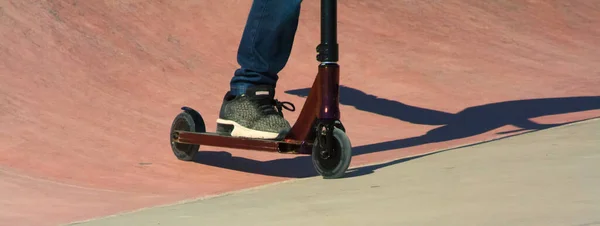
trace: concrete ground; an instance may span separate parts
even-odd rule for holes
[[[312,225],[376,226],[387,225],[529,225],[572,225],[585,226],[600,225],[600,120],[591,120],[485,143],[436,153],[430,155],[369,166],[353,170],[348,178],[337,180],[324,180],[320,178],[303,179],[213,198],[169,206],[152,208],[131,213],[75,224],[88,226],[99,225],[169,225],[173,226],[220,225],[228,226],[241,225],[279,226]]]

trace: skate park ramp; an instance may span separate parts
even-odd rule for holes
[[[216,117],[230,78],[236,67],[236,51],[251,1],[226,0],[218,1],[184,0],[180,1],[138,0],[87,1],[69,0],[32,1],[0,0],[0,104],[0,225],[56,225],[225,193],[315,175],[309,157],[204,147],[195,162],[179,162],[171,153],[168,138],[171,121],[183,105],[195,108],[203,115],[209,131],[214,131]],[[442,149],[535,131],[600,116],[600,3],[595,1],[399,1],[395,0],[359,1],[339,1],[339,29],[342,119],[354,147],[353,167],[438,151]],[[277,99],[293,102],[299,110],[317,71],[315,48],[319,40],[319,1],[304,1],[293,52],[277,86]],[[283,112],[292,124],[299,113]]]

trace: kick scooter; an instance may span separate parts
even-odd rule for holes
[[[352,159],[351,143],[340,120],[339,99],[339,67],[337,63],[339,55],[337,39],[337,0],[321,0],[321,42],[317,47],[318,72],[298,118],[290,130],[283,139],[276,140],[235,137],[206,132],[205,124],[200,114],[195,110],[189,107],[182,107],[182,112],[176,116],[172,124],[170,138],[172,150],[178,159],[191,162],[199,149],[200,145],[293,154],[310,154],[316,172],[326,179],[342,177],[348,168]]]

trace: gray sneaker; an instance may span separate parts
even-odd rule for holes
[[[282,108],[292,111],[296,109],[292,103],[286,102],[280,102],[274,98],[275,89],[268,86],[255,86],[247,89],[246,93],[238,96],[231,95],[229,92],[225,95],[217,123],[217,133],[224,135],[239,137],[267,139],[282,139],[289,131],[291,127],[288,121],[284,119]],[[289,103],[290,107],[284,105]]]

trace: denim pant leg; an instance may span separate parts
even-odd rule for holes
[[[238,50],[237,60],[240,68],[235,71],[230,83],[231,90],[233,94],[238,95],[244,93],[247,87],[258,85],[268,85],[275,87],[278,80],[278,74],[285,66],[289,58],[294,40],[299,20],[301,0],[254,0],[249,13]]]

